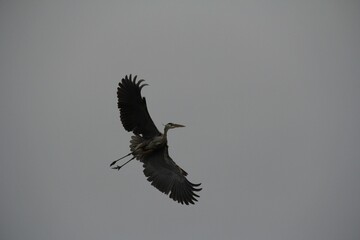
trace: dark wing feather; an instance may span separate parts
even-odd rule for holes
[[[199,196],[195,192],[201,191],[200,184],[195,184],[188,181],[186,177],[187,173],[183,170],[172,160],[168,154],[168,148],[166,145],[164,148],[158,150],[143,160],[144,173],[148,181],[155,187],[162,192],[166,194],[170,193],[169,197],[178,202],[182,204],[194,204]]]
[[[118,107],[120,111],[120,118],[122,123],[124,127],[127,131],[131,131],[135,134],[141,134],[145,138],[150,138],[159,135],[160,133],[156,127],[150,116],[148,112],[145,98],[141,96],[141,89],[148,84],[140,84],[145,80],[136,81],[137,76],[135,76],[133,80],[130,74],[129,77],[125,76],[120,83],[117,91],[118,101]]]

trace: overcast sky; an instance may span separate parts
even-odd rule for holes
[[[360,2],[353,0],[308,0],[302,1],[282,0],[266,1],[258,0],[236,1],[162,1],[15,0],[0,2],[0,194],[0,238],[6,240],[26,240],[172,239],[317,240],[359,240],[360,234]],[[189,173],[188,179],[203,186],[198,203],[192,207],[176,203],[146,182],[140,162],[132,162],[119,172],[108,168],[112,161],[129,152],[130,133],[126,132],[120,123],[116,95],[117,84],[125,74],[136,74],[150,85],[143,89],[153,120],[162,131],[164,123],[173,122],[187,126],[169,132],[169,151],[173,159]]]

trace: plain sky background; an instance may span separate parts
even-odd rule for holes
[[[0,155],[0,238],[6,240],[122,239],[127,240],[152,239],[196,239],[217,240],[221,239],[268,240],[360,240],[360,2],[355,0],[316,0],[294,1],[290,0],[204,1],[162,1],[14,0],[0,2]],[[143,88],[150,113],[159,129],[163,129],[162,123],[175,122],[188,126],[169,132],[169,151],[173,159],[188,172],[190,181],[203,183],[199,201],[195,206],[179,205],[146,182],[140,162],[133,162],[119,172],[108,168],[112,161],[129,152],[130,133],[125,132],[120,122],[116,96],[117,85],[124,74],[139,74],[150,86]]]

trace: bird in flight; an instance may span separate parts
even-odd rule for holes
[[[163,134],[158,130],[151,118],[148,111],[145,97],[140,96],[142,88],[149,84],[145,84],[143,79],[136,81],[137,75],[132,78],[131,74],[122,79],[117,89],[118,105],[120,112],[120,119],[126,131],[134,133],[130,141],[130,153],[116,160],[110,164],[110,167],[118,170],[129,162],[135,159],[142,162],[144,169],[143,171],[149,182],[160,191],[169,196],[173,200],[185,205],[194,204],[199,196],[195,193],[201,191],[200,184],[191,183],[186,177],[188,173],[176,164],[169,155],[168,151],[167,136],[168,130],[185,126],[173,123],[169,123],[165,125]],[[119,160],[131,155],[132,158],[123,164],[114,166]]]

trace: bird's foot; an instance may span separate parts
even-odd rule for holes
[[[117,166],[111,168],[114,169],[115,169],[119,171],[120,170],[122,166],[117,165]]]
[[[114,161],[110,164],[110,167],[114,165],[118,160],[116,160]]]

